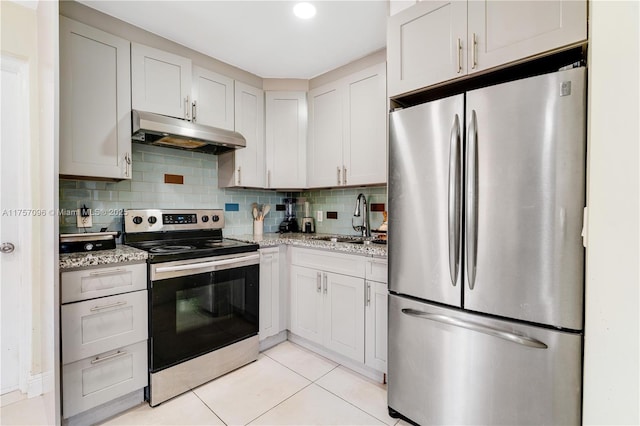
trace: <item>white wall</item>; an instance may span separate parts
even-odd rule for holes
[[[59,15],[58,2],[46,1],[39,1],[37,10],[38,100],[39,115],[38,120],[39,135],[38,140],[34,142],[39,155],[32,157],[33,171],[34,201],[36,208],[52,211],[58,211],[58,150],[59,76],[58,51]],[[52,214],[39,218],[34,234],[37,244],[33,246],[38,252],[36,257],[38,274],[33,276],[40,288],[40,352],[43,401],[48,424],[60,424],[60,368],[59,317],[58,218]]]
[[[28,7],[7,1],[1,1],[1,51],[24,59],[29,63],[29,115],[30,154],[29,167],[31,171],[30,188],[32,208],[51,210],[57,207],[58,190],[57,167],[57,101],[58,15],[58,2],[44,1],[27,3]],[[59,384],[58,329],[57,309],[58,303],[57,265],[58,251],[57,219],[53,214],[42,217],[31,217],[29,223],[32,237],[31,282],[27,283],[32,289],[32,355],[29,382],[29,396],[43,394],[48,424],[59,424]]]
[[[639,61],[639,3],[635,1],[611,1],[597,0],[590,2],[590,32],[588,176],[588,204],[589,208],[586,283],[586,307],[583,424],[640,424],[639,405],[639,292],[639,191]]]

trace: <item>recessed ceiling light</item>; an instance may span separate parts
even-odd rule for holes
[[[316,15],[316,8],[310,3],[305,2],[301,2],[296,4],[293,9],[294,13],[298,18],[305,19],[309,19]]]

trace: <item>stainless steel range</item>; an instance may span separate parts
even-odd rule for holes
[[[257,359],[258,349],[259,256],[258,245],[223,239],[224,216],[222,210],[170,210],[147,209],[124,211],[124,243],[148,252],[149,324],[149,365],[150,377],[147,397],[151,406],[155,406],[171,398]]]

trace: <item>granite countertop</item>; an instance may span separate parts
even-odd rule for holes
[[[284,244],[298,247],[315,248],[375,257],[387,257],[387,246],[380,244],[355,244],[347,242],[335,242],[322,240],[318,238],[338,237],[344,239],[358,240],[358,236],[337,236],[333,234],[314,234],[292,233],[283,234],[277,233],[267,233],[262,236],[244,235],[231,236],[227,238],[257,244],[262,248],[273,247]],[[128,262],[145,261],[148,256],[147,252],[136,248],[124,245],[118,245],[115,249],[98,251],[60,254],[59,265],[61,271],[94,266]]]
[[[91,266],[106,265],[125,262],[146,261],[148,256],[147,252],[139,249],[124,245],[119,245],[114,249],[106,250],[102,250],[91,252],[65,253],[59,255],[59,267],[61,271]]]
[[[266,233],[261,236],[255,236],[250,234],[230,236],[226,238],[257,244],[262,248],[272,247],[284,244],[300,247],[315,248],[368,256],[383,257],[387,257],[387,245],[374,243],[368,244],[355,244],[348,242],[334,242],[322,240],[321,238],[336,237],[344,239],[360,240],[358,236],[346,236],[330,234],[278,233]]]

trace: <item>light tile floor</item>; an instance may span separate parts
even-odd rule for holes
[[[287,341],[261,353],[257,361],[153,408],[144,403],[106,422],[102,426],[129,425],[348,425],[407,425],[387,416],[386,386],[375,382],[306,349]]]
[[[246,425],[385,425],[407,426],[405,422],[395,420],[387,415],[386,386],[373,381],[327,359],[287,341],[262,353],[257,361],[153,408],[145,403],[131,409],[120,415],[105,422],[102,426],[129,425]],[[0,409],[0,422],[1,426],[16,425],[45,425],[49,423],[46,419],[42,396],[8,403]]]

